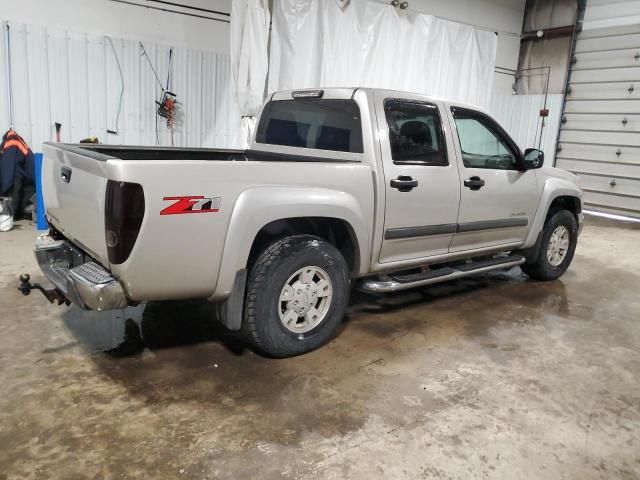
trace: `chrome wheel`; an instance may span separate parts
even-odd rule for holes
[[[282,323],[288,330],[296,334],[308,332],[316,327],[322,322],[330,308],[333,293],[331,281],[328,274],[323,269],[313,266],[307,266],[296,271],[287,281],[281,291],[279,299],[279,316]]]
[[[547,250],[547,258],[550,265],[557,268],[564,260],[568,252],[570,241],[570,236],[569,231],[565,225],[559,225],[552,233],[549,239]]]

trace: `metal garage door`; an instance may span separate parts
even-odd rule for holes
[[[556,166],[574,172],[580,176],[585,193],[585,205],[588,209],[631,216],[640,217],[640,21],[632,25],[600,26],[625,24],[624,17],[633,17],[636,9],[640,10],[640,2],[615,2],[599,0],[589,0],[585,12],[585,27],[587,23],[600,28],[584,28],[577,36],[574,55],[571,63],[570,74],[556,157]],[[604,15],[604,20],[599,20],[596,15]],[[586,22],[590,18],[595,21]]]

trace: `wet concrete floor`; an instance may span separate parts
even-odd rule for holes
[[[333,341],[319,351],[294,359],[270,360],[246,350],[235,336],[212,324],[213,308],[199,302],[154,304],[122,313],[97,315],[47,304],[39,293],[23,298],[15,288],[19,272],[38,272],[30,250],[36,234],[27,222],[0,236],[0,479],[243,478],[386,478],[393,479],[538,478],[543,479],[640,478],[640,239],[640,225],[616,223],[589,217],[572,267],[561,280],[547,283],[530,282],[518,269],[382,298],[353,294],[349,315]]]

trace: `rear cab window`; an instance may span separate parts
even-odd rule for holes
[[[362,126],[360,110],[356,102],[350,99],[302,99],[298,98],[289,100],[272,100],[264,107],[256,133],[256,143],[302,148],[355,153],[363,153]]]

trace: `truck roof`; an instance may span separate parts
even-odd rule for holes
[[[294,93],[307,93],[322,92],[322,98],[335,99],[341,99],[352,98],[356,91],[359,90],[372,94],[378,92],[388,95],[392,95],[395,93],[406,95],[411,95],[426,101],[433,101],[442,102],[454,106],[487,112],[480,106],[464,102],[456,101],[440,97],[414,92],[403,91],[390,89],[363,87],[318,87],[316,88],[309,88],[286,90],[277,91],[272,94],[269,100],[283,100],[293,98]]]

